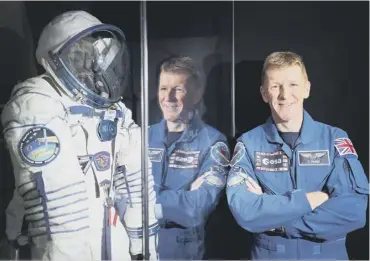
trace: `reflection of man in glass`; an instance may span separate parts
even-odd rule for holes
[[[164,118],[160,123],[151,126],[149,134],[150,149],[149,153],[153,166],[153,172],[157,194],[156,216],[159,220],[161,228],[159,234],[159,247],[158,251],[160,259],[202,259],[204,251],[204,227],[209,215],[215,208],[218,202],[221,192],[224,188],[229,160],[229,151],[225,136],[215,129],[204,123],[195,109],[203,94],[203,87],[200,81],[199,73],[190,57],[176,57],[167,60],[162,64],[160,69],[158,94],[160,107]]]
[[[246,133],[239,138],[230,164],[232,168],[227,183],[227,195],[229,206],[238,224],[255,235],[252,250],[252,259],[304,259],[328,259],[343,260],[348,259],[345,242],[347,233],[363,227],[366,221],[367,196],[369,192],[368,182],[353,146],[345,131],[313,120],[303,107],[304,100],[309,97],[310,87],[304,63],[298,54],[288,52],[277,52],[267,56],[263,68],[261,92],[263,100],[270,105],[271,116],[266,123]]]

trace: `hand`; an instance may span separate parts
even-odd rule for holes
[[[322,204],[329,199],[328,193],[327,195],[326,193],[319,191],[314,191],[316,192],[311,192],[306,194],[306,196],[311,206],[311,209],[314,210],[314,209]]]
[[[248,186],[248,191],[259,195],[263,194],[263,192],[261,188],[258,184],[258,183],[253,180],[254,179],[249,176],[248,176],[246,180],[247,188]]]

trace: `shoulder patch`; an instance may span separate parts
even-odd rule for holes
[[[220,187],[224,187],[226,182],[225,179],[226,178],[222,175],[213,175],[215,174],[206,176],[205,181],[209,184],[213,186]]]
[[[60,143],[58,138],[55,133],[51,130],[45,127],[35,127],[28,130],[23,136],[19,143],[18,147],[20,156],[24,162],[32,166],[38,167],[47,165],[55,159],[58,155],[60,151]]]
[[[244,182],[245,182],[245,179],[241,176],[237,175],[233,175],[235,176],[230,177],[227,182],[227,187],[232,187],[240,185]]]
[[[230,163],[230,166],[234,166],[236,164],[244,157],[245,153],[246,153],[244,144],[243,143],[239,141],[236,145],[234,151],[233,157]]]
[[[350,139],[348,138],[337,138],[335,141],[335,145],[336,149],[341,156],[348,155],[356,155],[354,156],[358,157],[358,155]]]
[[[211,155],[214,160],[219,164],[222,166],[228,166],[229,164],[230,154],[229,149],[225,142],[221,142],[219,141],[214,144],[211,149]]]
[[[227,181],[227,187],[232,187],[240,185],[243,183],[245,183],[245,181],[247,178],[248,177],[246,173],[243,168],[238,167],[234,167],[231,171]]]

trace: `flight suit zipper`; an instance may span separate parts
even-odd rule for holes
[[[168,149],[166,145],[163,147],[165,148],[164,155],[164,159],[163,163],[162,168],[161,182],[161,186],[160,190],[165,190],[166,187],[165,186],[167,176],[168,166],[169,157],[168,154]]]
[[[292,179],[293,185],[293,189],[296,190],[297,188],[297,179],[295,171],[295,149],[296,148],[292,149],[291,148],[292,156],[290,160],[290,174]]]

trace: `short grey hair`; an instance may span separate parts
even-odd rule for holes
[[[160,73],[165,72],[173,73],[184,74],[188,76],[187,81],[187,83],[189,83],[196,89],[202,89],[203,87],[200,70],[198,68],[195,62],[192,58],[185,56],[174,56],[176,57],[171,57],[165,60],[161,63],[160,69]]]

